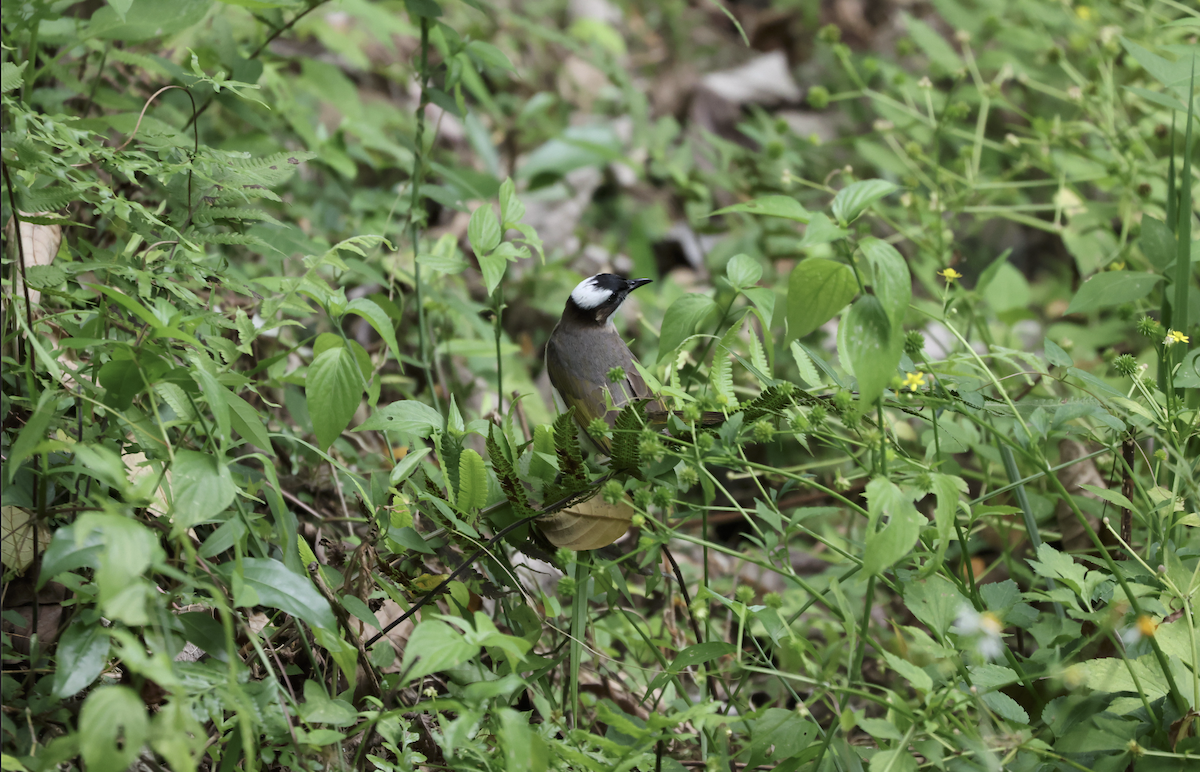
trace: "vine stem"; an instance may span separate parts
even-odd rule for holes
[[[413,272],[417,307],[419,343],[419,356],[429,390],[432,396],[434,408],[440,412],[440,403],[429,360],[429,338],[423,300],[423,287],[418,257],[420,231],[417,214],[421,199],[420,190],[424,158],[423,148],[426,110],[429,100],[427,88],[428,75],[429,21],[427,17],[420,16],[421,43],[420,76],[421,91],[417,116],[411,197],[409,214],[410,238],[413,250],[414,266]]]

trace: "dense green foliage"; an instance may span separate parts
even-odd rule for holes
[[[922,769],[1188,769],[1200,754],[1200,641],[1193,616],[1200,584],[1200,241],[1196,241],[1197,12],[1180,2],[934,0],[916,16],[883,2],[870,22],[813,0],[729,4],[644,1],[494,3],[470,0],[12,0],[3,4],[3,362],[0,442],[4,553],[3,770],[759,769],[900,772]],[[572,286],[602,268],[657,280],[634,295],[616,321],[674,414],[625,409],[611,427],[612,459],[594,457],[550,400],[539,354]],[[776,46],[806,88],[776,101],[734,98],[695,77]],[[588,533],[631,530],[615,547],[573,553]],[[723,424],[703,428],[700,411],[724,412]]]

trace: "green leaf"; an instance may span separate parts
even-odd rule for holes
[[[436,432],[442,432],[446,423],[445,418],[432,407],[416,400],[409,399],[391,403],[376,411],[364,422],[352,431],[372,430],[379,431],[395,431],[408,438],[427,438]]]
[[[885,310],[877,297],[870,295],[864,295],[855,301],[842,323],[846,325],[845,338],[847,354],[858,382],[861,410],[869,409],[881,396],[895,374],[903,348],[903,334],[893,335],[893,328]]]
[[[731,285],[739,289],[750,288],[756,286],[763,274],[763,269],[757,261],[745,254],[739,254],[732,257],[726,267],[726,276]]]
[[[709,217],[737,212],[778,217],[802,223],[808,223],[811,215],[800,203],[790,196],[780,195],[766,195],[750,201],[734,205],[712,212]]]
[[[917,772],[918,764],[907,748],[895,748],[880,751],[871,757],[868,766],[868,772]]]
[[[393,486],[398,486],[412,474],[421,460],[433,450],[429,448],[424,447],[418,449],[410,450],[401,461],[394,466],[389,476],[389,484]]]
[[[1045,337],[1043,347],[1045,356],[1048,363],[1053,366],[1066,367],[1071,367],[1074,365],[1073,358],[1057,344],[1048,337]]]
[[[499,196],[501,212],[501,220],[507,224],[519,223],[525,215],[525,205],[516,197],[515,185],[510,176],[500,185]]]
[[[226,389],[224,393],[230,412],[231,427],[245,439],[261,449],[269,452],[272,448],[267,430],[262,421],[262,415],[256,410],[243,398]]]
[[[1138,243],[1141,250],[1154,267],[1161,271],[1166,270],[1176,258],[1176,242],[1174,234],[1169,226],[1162,221],[1148,216],[1143,216],[1141,224],[1142,231]]]
[[[172,503],[171,514],[176,529],[184,530],[214,518],[230,506],[238,490],[223,459],[208,454],[190,450],[177,450],[171,469],[170,487]]]
[[[278,609],[315,627],[335,630],[337,622],[329,603],[313,586],[310,580],[293,572],[278,560],[267,558],[242,558],[242,581],[257,594],[259,604]],[[219,565],[219,570],[231,577],[237,569],[236,563],[231,562]]]
[[[798,263],[789,276],[787,300],[788,340],[805,337],[831,319],[847,305],[859,289],[852,270],[844,264],[831,260],[816,258],[809,258]]]
[[[1088,484],[1080,484],[1080,487],[1092,493],[1101,499],[1109,502],[1125,509],[1133,510],[1137,509],[1129,499],[1118,491],[1111,490]]]
[[[359,405],[363,394],[363,377],[354,354],[346,346],[337,346],[319,353],[309,367],[305,387],[305,392],[308,409],[312,419],[318,447],[322,450],[327,449],[347,427]]]
[[[921,526],[926,520],[917,510],[909,497],[902,492],[899,487],[885,478],[875,478],[867,485],[866,494],[868,501],[869,523],[864,552],[863,570],[866,575],[874,575],[882,572],[910,554],[917,541]],[[885,517],[889,520],[882,529],[876,530],[880,521]]]
[[[51,389],[47,389],[40,395],[38,404],[33,413],[26,421],[11,448],[9,457],[4,461],[8,469],[7,482],[11,483],[22,462],[33,454],[36,447],[46,440],[49,426],[57,411],[59,393]]]
[[[797,247],[805,249],[838,241],[849,235],[849,231],[837,226],[823,213],[813,213],[810,223],[806,227],[805,232]]]
[[[883,654],[890,667],[907,680],[914,689],[927,692],[932,690],[933,684],[932,679],[926,671],[916,665],[889,652],[884,649]]]
[[[200,387],[206,401],[212,411],[217,424],[218,438],[221,443],[227,443],[231,438],[231,420],[228,394],[229,390],[218,380],[215,365],[203,351],[195,351],[189,357],[192,364],[190,371],[192,377]]]
[[[1012,698],[1001,692],[989,692],[981,695],[981,699],[986,705],[1003,718],[1014,723],[1025,725],[1029,725],[1029,717],[1026,711]]]
[[[418,625],[410,637],[405,647],[401,670],[405,677],[404,683],[410,683],[431,674],[457,666],[465,662],[477,653],[479,648],[466,641],[461,633],[445,623],[438,620],[427,620]]]
[[[873,237],[867,237],[860,242],[860,248],[873,268],[874,278],[872,285],[892,324],[894,329],[902,327],[912,296],[912,283],[910,271],[902,255],[889,243]]]
[[[139,755],[147,738],[148,726],[145,706],[136,692],[127,686],[101,686],[92,692],[84,702],[79,715],[79,743],[80,753],[90,772],[125,772]]]
[[[852,222],[864,211],[875,202],[898,190],[898,186],[888,181],[877,179],[857,181],[848,185],[837,193],[831,205],[831,212],[840,225]]]
[[[502,708],[497,711],[500,726],[499,737],[504,753],[503,769],[513,772],[545,772],[549,765],[549,751],[544,740],[531,729],[532,724],[526,716],[509,708]]]
[[[77,616],[59,640],[57,647],[57,658],[51,684],[51,695],[59,699],[72,696],[88,686],[100,675],[106,664],[111,640],[100,623],[86,624]]]
[[[695,332],[696,328],[718,310],[716,302],[708,296],[699,294],[686,294],[674,301],[665,314],[661,329],[658,356],[660,362],[669,357],[674,356],[683,342]]]
[[[460,509],[470,512],[481,508],[487,504],[488,494],[488,480],[486,467],[482,458],[479,453],[471,449],[463,449],[459,459],[459,485],[457,503]]]
[[[966,493],[968,489],[965,481],[961,477],[938,473],[932,474],[933,491],[936,496],[935,521],[938,537],[938,543],[935,555],[922,573],[927,576],[941,567],[947,547],[955,534],[954,525],[958,509],[960,493]]]
[[[691,645],[678,654],[669,667],[669,672],[678,673],[686,669],[736,652],[736,647],[730,643],[713,641]]]
[[[19,65],[5,61],[0,67],[0,93],[6,94],[20,87],[23,83],[23,71],[29,62],[23,62]]]
[[[500,224],[490,204],[485,202],[475,209],[468,224],[468,239],[477,257],[490,253],[500,244],[502,233]]]
[[[927,24],[911,16],[907,13],[902,13],[903,18],[909,34],[917,45],[926,55],[932,63],[937,65],[946,74],[951,74],[956,72],[964,66],[962,61],[958,54],[942,35]]]
[[[945,635],[965,605],[969,605],[966,599],[952,583],[935,573],[928,580],[908,583],[903,586],[905,604],[914,616],[938,636]]]
[[[815,387],[821,384],[821,379],[814,366],[812,360],[797,341],[792,341],[790,348],[801,378],[809,387]]]
[[[395,333],[395,328],[392,320],[384,310],[374,301],[364,298],[357,298],[349,303],[344,312],[348,314],[356,314],[367,320],[388,345],[395,358],[399,360],[401,352]]]
[[[1151,273],[1127,271],[1107,271],[1093,276],[1082,284],[1064,314],[1084,313],[1133,301],[1146,296],[1163,277]]]

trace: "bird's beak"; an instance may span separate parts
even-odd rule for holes
[[[631,292],[640,287],[647,284],[652,283],[653,279],[643,278],[637,279],[627,280],[627,292]]]

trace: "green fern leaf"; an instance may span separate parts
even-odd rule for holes
[[[559,467],[565,479],[576,485],[586,483],[583,458],[577,435],[577,430],[574,420],[574,407],[561,415],[554,421],[554,431],[555,449],[559,462]]]
[[[450,496],[454,496],[459,489],[460,481],[460,458],[463,451],[462,441],[447,432],[440,436],[439,445],[439,450],[447,491]]]
[[[487,451],[501,488],[516,513],[520,517],[526,517],[532,513],[525,488],[511,463],[494,437],[494,425],[489,428],[489,432],[486,444]]]
[[[733,389],[732,368],[732,351],[741,323],[739,322],[731,327],[717,344],[712,366],[710,370],[710,383],[717,395],[725,398],[727,409],[736,409],[738,402]]]
[[[459,483],[457,503],[458,507],[465,511],[475,511],[486,505],[488,497],[488,481],[487,470],[482,457],[474,450],[465,448],[460,455],[459,468]]]
[[[643,414],[645,401],[640,400],[629,404],[618,415],[614,425],[611,461],[611,468],[618,471],[626,472],[640,480],[644,478],[641,468],[640,449],[640,435],[644,427]]]
[[[4,62],[0,67],[0,93],[6,94],[19,87],[23,84],[23,70],[28,62],[22,62],[19,66],[10,62]]]

